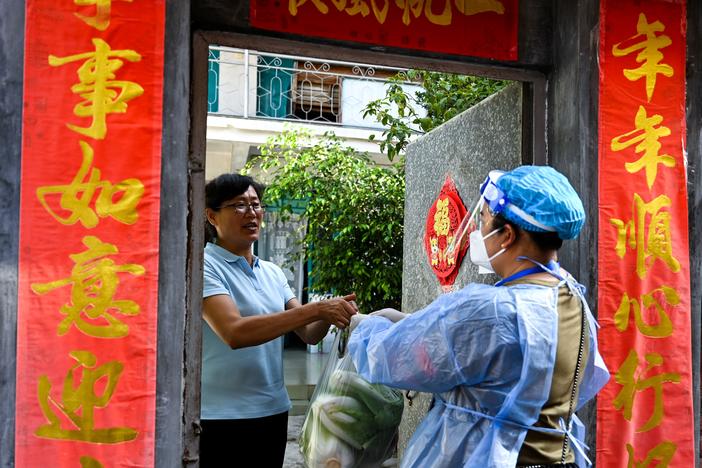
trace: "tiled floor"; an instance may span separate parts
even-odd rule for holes
[[[305,466],[299,450],[298,439],[301,427],[304,420],[304,415],[294,413],[302,411],[302,407],[297,405],[305,404],[296,398],[301,392],[306,398],[310,396],[323,371],[329,355],[328,353],[318,354],[312,354],[302,349],[284,349],[283,357],[285,380],[293,405],[293,409],[289,418],[288,431],[288,440],[283,468],[304,468]]]
[[[328,353],[317,354],[319,353],[312,354],[302,349],[291,349],[289,348],[284,350],[283,358],[284,368],[284,374],[286,385],[316,385],[329,355]]]
[[[284,463],[282,468],[305,468],[305,466],[298,442],[299,435],[304,421],[304,416],[301,415],[297,416],[290,416],[288,424],[288,435]]]
[[[283,358],[285,383],[288,393],[292,403],[292,407],[290,411],[290,415],[301,415],[306,413],[312,395],[328,360],[329,353],[317,354],[309,353],[302,349],[285,349]]]

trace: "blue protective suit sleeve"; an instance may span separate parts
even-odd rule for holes
[[[496,287],[472,284],[455,293],[443,295],[425,308],[394,324],[381,317],[372,317],[361,322],[351,335],[348,348],[360,375],[368,381],[398,388],[436,393],[445,392],[459,385],[468,385],[491,379],[491,372],[512,360],[514,353],[520,353],[514,317],[510,312],[515,308],[499,297],[503,294]]]

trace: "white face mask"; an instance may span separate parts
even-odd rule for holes
[[[505,252],[506,249],[502,249],[489,258],[484,241],[486,239],[492,236],[503,229],[502,228],[491,231],[488,235],[483,237],[480,230],[478,229],[470,233],[470,239],[469,250],[471,262],[479,267],[478,273],[483,274],[494,273],[494,270],[491,264],[491,261],[498,256]]]

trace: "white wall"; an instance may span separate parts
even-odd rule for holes
[[[256,116],[256,111],[257,74],[256,69],[257,61],[256,56],[250,54],[248,62],[249,66],[248,70],[249,74],[247,78],[244,63],[245,57],[243,53],[236,52],[220,51],[219,76],[219,107],[217,113],[228,115],[244,115],[245,101],[247,97],[244,92],[245,86],[245,82],[248,81],[248,100],[247,107],[249,116]]]
[[[389,84],[385,82],[377,81],[370,81],[351,77],[343,78],[341,89],[342,125],[370,127],[383,130],[383,126],[371,117],[363,118],[363,110],[370,101],[380,99],[385,97]],[[414,97],[416,92],[424,90],[421,86],[416,85],[402,84],[401,87],[407,94]],[[426,110],[419,106],[413,104],[412,109],[421,117],[426,116]],[[397,117],[397,105],[391,106],[391,113]],[[411,125],[412,128],[418,129],[418,127]]]

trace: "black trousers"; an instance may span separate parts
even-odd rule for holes
[[[200,436],[200,467],[205,468],[281,468],[284,460],[287,436],[288,412],[262,418],[231,420],[201,420],[202,432]]]

